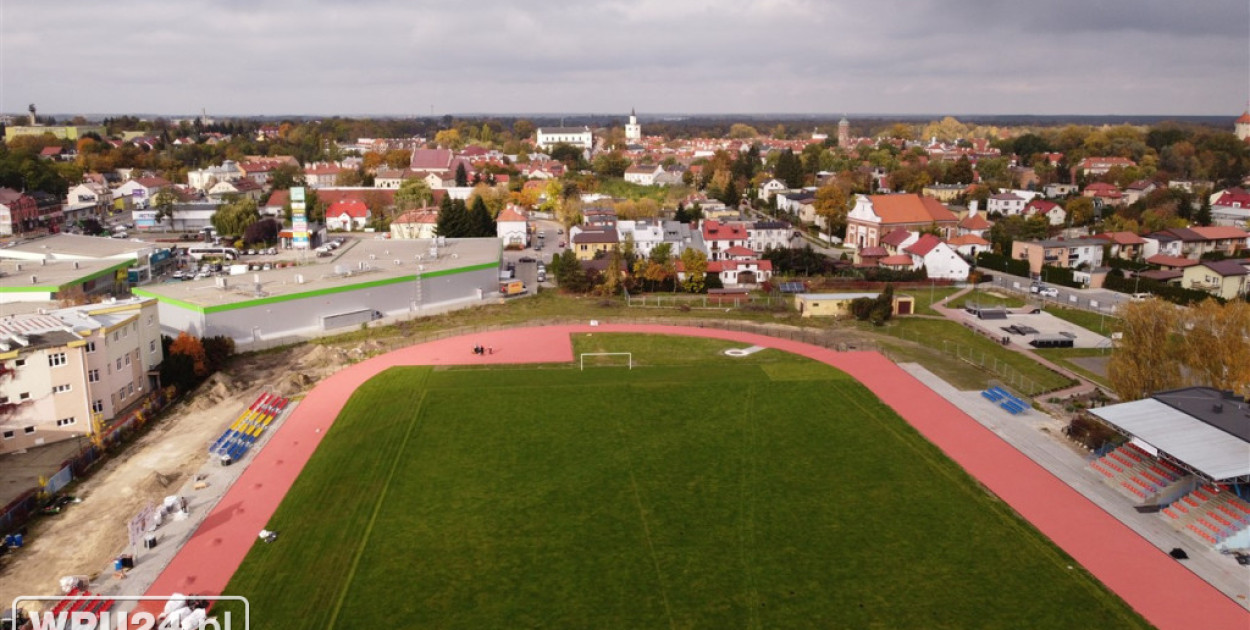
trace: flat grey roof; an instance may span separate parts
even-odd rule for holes
[[[1250,476],[1250,442],[1152,398],[1093,409],[1091,413],[1126,433],[1136,437],[1216,481]],[[1241,414],[1245,411],[1226,406],[1226,413]]]
[[[50,292],[60,291],[60,287],[82,281],[115,267],[133,264],[133,260],[120,259],[70,260],[52,260],[41,264],[37,261],[26,260],[0,259],[0,292],[13,294],[44,289]],[[79,263],[75,269],[75,262]]]
[[[173,245],[107,237],[67,234],[61,233],[18,243],[10,247],[0,249],[0,258],[17,258],[30,260],[39,258],[56,259],[96,259],[129,257],[134,258],[141,250],[166,249]]]
[[[419,272],[429,276],[469,267],[498,267],[501,257],[501,244],[498,238],[446,239],[444,247],[437,247],[437,258],[431,258],[432,239],[401,240],[395,239],[355,238],[348,236],[345,243],[329,257],[318,257],[311,250],[302,255],[302,264],[268,271],[250,271],[243,274],[225,277],[226,289],[218,288],[216,277],[187,281],[171,280],[134,289],[135,294],[194,307],[210,309],[262,299],[330,290],[414,276]],[[277,256],[246,256],[241,262],[301,262],[301,254],[293,250],[281,250]],[[259,294],[254,288],[257,275],[261,285]]]

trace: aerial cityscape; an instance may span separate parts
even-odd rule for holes
[[[1250,607],[1250,6],[1243,3],[923,3],[890,0],[872,10],[819,1],[442,5],[420,2],[140,2],[119,6],[49,2],[0,9],[0,628],[731,627],[1247,628]]]

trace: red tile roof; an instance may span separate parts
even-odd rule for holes
[[[913,194],[900,194],[896,195],[871,195],[869,199],[876,214],[881,217],[883,225],[946,222],[955,223],[958,219],[946,206],[934,199]]]
[[[408,211],[401,215],[392,222],[394,224],[425,224],[436,223],[438,216],[438,207],[427,207]]]
[[[1250,234],[1243,229],[1231,226],[1198,226],[1189,228],[1191,231],[1208,240],[1231,239],[1246,239]]]
[[[894,255],[888,256],[879,261],[880,266],[913,266],[914,262],[911,256],[904,254],[898,254]]]
[[[452,162],[453,154],[451,150],[445,149],[415,149],[413,153],[410,165],[410,168],[414,170],[446,170]]]
[[[1120,245],[1140,245],[1145,243],[1144,239],[1138,235],[1132,232],[1122,231],[1117,232],[1096,234],[1094,238],[1099,238]]]
[[[744,257],[748,258],[756,256],[755,253],[749,248],[741,246],[733,246],[724,251],[726,255],[734,257]]]
[[[367,218],[369,215],[369,209],[362,201],[351,199],[342,199],[329,205],[326,210],[326,217],[339,217],[345,214],[353,218]]]
[[[890,231],[879,240],[881,244],[895,247],[899,246],[911,237],[911,232],[901,227]]]
[[[974,245],[988,246],[990,242],[979,236],[970,234],[953,237],[947,240],[948,245],[956,248],[961,246]]]
[[[992,224],[984,217],[982,213],[978,212],[967,216],[958,223],[959,227],[968,230],[986,230],[991,228]]]
[[[513,206],[509,205],[501,211],[497,218],[497,222],[526,222],[527,220],[526,216],[520,212],[517,211]]]
[[[1177,257],[1159,254],[1147,258],[1146,262],[1150,264],[1157,265],[1164,267],[1170,267],[1183,268],[1197,265],[1199,261],[1181,257]]]
[[[906,248],[906,251],[922,257],[926,255],[943,241],[932,234],[923,234],[917,241],[910,246]]]
[[[722,224],[715,220],[704,220],[701,226],[704,240],[709,241],[736,240],[746,240],[748,235],[744,227],[734,224]]]

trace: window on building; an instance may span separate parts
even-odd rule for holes
[[[134,391],[134,387],[133,383],[131,383],[127,385],[127,395],[133,395]]]
[[[76,420],[74,417],[69,417],[56,420],[56,426],[61,427],[70,425],[75,424]]]
[[[15,432],[10,430],[5,430],[7,431],[3,431],[3,439],[7,440],[15,438]]]
[[[64,366],[67,362],[67,357],[65,353],[62,352],[58,353],[53,353],[48,355],[49,359],[49,366],[52,367]]]
[[[122,366],[122,357],[121,359],[120,357],[116,359],[116,369],[121,370]]]
[[[114,330],[113,335],[113,339],[115,342],[119,340],[119,332]]]
[[[71,386],[68,384],[60,384],[62,385],[57,385],[52,388],[52,393],[57,394],[71,391]]]
[[[26,365],[26,359],[17,359],[14,363],[15,368],[16,367],[21,367]]]
[[[19,394],[19,400],[21,401],[25,401],[30,399],[30,393],[28,392],[23,392]]]
[[[85,347],[87,353],[94,353],[96,350],[95,341],[88,341]]]
[[[91,406],[92,412],[97,413],[102,413],[104,410],[104,404],[102,399],[97,399],[93,401]]]
[[[130,365],[131,363],[131,357],[129,353],[125,355],[124,359],[125,365]]]
[[[33,426],[28,426],[23,429],[23,430],[25,434],[31,434],[35,432],[35,427]]]
[[[155,353],[157,348],[156,342],[157,341],[153,340],[149,342],[149,352],[151,353]]]
[[[100,381],[100,375],[98,369],[91,369],[88,373],[88,381],[93,383]]]

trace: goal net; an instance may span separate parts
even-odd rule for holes
[[[580,353],[580,369],[583,370],[589,365],[591,367],[619,367],[624,366],[632,370],[632,352],[606,352],[602,353]]]

